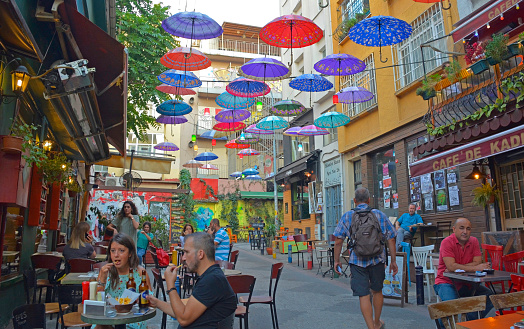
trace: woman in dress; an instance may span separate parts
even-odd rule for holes
[[[138,233],[137,242],[137,253],[141,264],[143,264],[143,258],[146,252],[148,245],[152,240],[154,237],[152,233],[151,232],[151,223],[147,221],[145,222],[144,222],[142,226],[142,230]]]
[[[64,248],[63,255],[67,261],[74,258],[95,258],[96,254],[92,245],[93,237],[87,233],[90,231],[90,225],[86,222],[79,222],[75,227],[72,232],[71,237],[67,244]]]
[[[182,249],[184,246],[184,242],[185,236],[189,235],[193,233],[194,233],[194,229],[192,225],[188,223],[186,223],[183,229],[182,235],[180,237],[181,245]]]
[[[144,269],[139,265],[139,261],[135,246],[131,238],[125,234],[120,233],[113,236],[109,244],[108,249],[109,258],[108,259],[108,264],[104,265],[100,270],[98,280],[98,284],[105,287],[105,293],[115,298],[119,298],[126,289],[127,282],[129,281],[129,273],[132,268],[133,272],[133,278],[137,287],[141,284],[141,274]],[[141,329],[146,329],[145,322],[137,322],[139,323],[128,324],[126,328]],[[148,289],[152,289],[148,275],[146,271],[146,282]],[[97,326],[97,328],[108,328],[108,326]]]
[[[133,240],[135,247],[137,244],[137,231],[139,227],[139,220],[138,211],[135,205],[132,201],[125,201],[121,210],[113,221],[107,227],[108,229],[113,230],[113,234],[123,233],[129,236]]]

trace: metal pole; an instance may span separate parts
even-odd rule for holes
[[[276,154],[276,133],[274,130],[273,143],[273,170],[274,176],[273,174],[274,193],[275,221],[274,219],[276,229],[279,229],[278,216],[278,190],[276,180],[277,166],[276,161],[277,163]]]

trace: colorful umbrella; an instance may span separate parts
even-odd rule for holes
[[[251,115],[251,112],[247,110],[242,109],[239,109],[235,110],[223,110],[218,113],[215,117],[216,121],[230,123],[241,121],[248,119]]]
[[[250,156],[260,155],[260,152],[256,150],[251,148],[246,148],[248,149],[244,149],[237,153],[237,155]]]
[[[348,104],[353,103],[360,103],[365,102],[371,100],[375,95],[363,87],[354,86],[350,86],[352,87],[347,87],[343,89],[337,93],[339,102]]]
[[[185,47],[179,47],[169,51],[163,56],[160,61],[162,65],[170,69],[180,70],[185,71],[192,71],[201,70],[211,66],[211,62],[207,56],[198,50]]]
[[[412,26],[406,22],[395,17],[379,15],[365,19],[361,21],[351,28],[348,34],[349,38],[354,42],[361,45],[379,47],[380,59],[381,62],[385,63],[388,59],[382,61],[381,47],[393,45],[401,42],[409,37],[412,32]]]
[[[235,178],[241,177],[242,176],[242,172],[234,172],[232,173],[228,176]]]
[[[156,120],[156,122],[163,124],[182,124],[188,121],[185,117],[181,115],[177,116],[160,115]]]
[[[182,166],[186,168],[199,168],[203,166],[203,164],[195,160],[191,160],[182,165]]]
[[[274,132],[270,130],[261,129],[257,128],[255,124],[252,124],[246,129],[245,130],[246,133],[250,133],[258,135],[265,135],[274,134]]]
[[[187,88],[172,86],[166,84],[162,84],[158,86],[157,85],[156,89],[162,92],[170,94],[179,95],[195,95],[196,91]]]
[[[282,48],[291,48],[291,62],[287,65],[290,66],[293,61],[293,48],[302,48],[313,44],[321,40],[323,36],[323,31],[311,20],[302,16],[296,15],[284,15],[273,20],[267,24],[261,29],[259,34],[261,39],[267,44]]]
[[[245,144],[241,143],[235,139],[233,139],[231,140],[225,144],[226,149],[227,148],[234,149],[242,149],[249,148],[250,146],[249,144]]]
[[[167,100],[169,101],[164,101],[161,105],[157,106],[156,111],[161,114],[165,115],[174,116],[184,115],[189,113],[192,112],[192,107],[188,104],[182,101],[178,100]]]
[[[166,71],[165,71],[158,76],[157,77],[161,82],[167,84],[171,86],[187,88],[191,88],[200,87],[202,84],[201,80],[197,78],[195,74],[191,72],[187,72],[176,70],[171,69]]]
[[[194,160],[201,161],[211,161],[219,158],[218,157],[216,154],[215,154],[211,152],[203,152],[195,157]]]
[[[224,108],[229,109],[245,109],[252,106],[256,101],[252,98],[240,97],[232,95],[226,91],[219,95],[215,100],[216,104]]]
[[[325,91],[330,89],[334,86],[330,81],[320,75],[314,74],[304,74],[297,77],[289,82],[289,86],[294,89],[302,91],[316,92]]]
[[[244,179],[253,180],[261,180],[261,178],[258,174],[256,175],[250,175],[246,176],[246,178]]]
[[[175,151],[180,150],[178,149],[180,148],[173,143],[167,142],[163,142],[154,146],[154,149],[166,151]]]
[[[267,84],[263,82],[245,78],[239,77],[230,82],[226,87],[227,92],[235,96],[244,97],[252,97],[263,96],[269,93],[271,89]]]
[[[253,144],[258,142],[259,140],[259,138],[255,136],[251,133],[246,133],[242,132],[238,139],[238,141],[242,143]]]
[[[273,105],[273,106],[270,110],[271,113],[278,116],[294,116],[299,114],[305,111],[305,107],[299,102],[294,100],[281,100]]]
[[[244,123],[240,122],[236,122],[228,123],[222,122],[214,125],[213,128],[215,130],[225,132],[232,132],[241,130],[245,128],[246,126]]]
[[[366,64],[362,61],[354,56],[347,54],[333,54],[328,56],[314,64],[314,69],[319,73],[328,75],[333,76],[337,76],[350,75],[358,73],[362,71],[366,68]]]
[[[215,130],[208,130],[201,134],[199,137],[207,139],[226,140],[227,140],[227,134],[223,132],[219,132]]]
[[[317,118],[314,122],[315,126],[325,128],[335,128],[346,125],[346,124],[350,122],[350,118],[347,116],[341,113],[337,112],[328,112],[323,114]]]
[[[280,117],[274,116],[268,116],[260,120],[256,125],[257,129],[271,130],[275,130],[285,128],[289,125],[287,121]]]
[[[214,170],[218,170],[220,169],[216,166],[212,164],[207,164],[199,168],[202,169]]]
[[[162,21],[162,28],[169,33],[176,36],[188,39],[196,39],[198,40],[215,38],[222,35],[223,31],[222,27],[218,23],[208,16],[204,14],[196,12],[180,12]]]
[[[299,135],[299,131],[303,128],[301,127],[291,127],[283,132],[283,135],[294,137],[292,136],[297,136]]]
[[[253,168],[249,168],[242,171],[243,176],[244,175],[247,176],[251,175],[255,175],[259,174],[259,172]]]
[[[291,70],[281,62],[272,58],[264,57],[262,58],[256,58],[249,61],[240,67],[238,71],[239,75],[244,77],[256,80],[267,81],[274,81],[284,79],[291,75]]]
[[[305,136],[313,136],[328,135],[329,133],[329,131],[324,128],[320,128],[315,126],[316,125],[310,125],[302,127],[300,130],[299,129],[298,135]]]
[[[451,2],[449,2],[449,6],[445,7],[444,8],[443,0],[414,0],[415,2],[424,3],[436,3],[441,2],[441,8],[444,10],[449,10],[451,7]]]

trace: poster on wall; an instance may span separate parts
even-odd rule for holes
[[[432,194],[425,194],[423,195],[424,199],[424,205],[425,211],[431,211],[434,209],[433,206],[433,198]]]
[[[385,209],[389,209],[390,207],[391,200],[390,199],[390,195],[391,197],[390,191],[384,191],[384,207]]]
[[[447,175],[447,179],[448,185],[451,184],[455,184],[457,181],[457,177],[455,172],[448,172]]]
[[[389,165],[390,164],[386,163],[382,165],[383,167],[383,177],[385,177],[389,176]]]
[[[437,207],[437,211],[445,211],[448,209],[447,202],[447,198],[446,191],[444,190],[439,190],[436,195]]]
[[[439,170],[434,173],[435,187],[436,190],[444,189],[446,185],[445,184],[445,175],[443,170]]]
[[[391,177],[384,177],[383,182],[383,187],[384,189],[388,189],[391,188],[392,182],[392,181]]]
[[[312,214],[316,212],[316,189],[315,182],[309,182],[308,185],[309,213]]]
[[[455,186],[450,186],[448,187],[449,195],[449,203],[451,207],[460,205],[459,194],[459,190],[458,186],[454,185]]]
[[[424,194],[432,193],[433,189],[433,186],[431,178],[431,174],[421,175],[421,193]]]
[[[398,193],[393,193],[392,198],[393,205],[393,209],[398,209]]]
[[[411,202],[415,202],[420,201],[421,193],[420,181],[420,177],[416,177],[414,178],[410,178],[410,186]]]

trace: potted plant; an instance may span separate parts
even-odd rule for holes
[[[275,235],[276,237],[276,227],[274,223],[268,223],[270,224],[266,224],[264,229],[267,241],[267,245],[266,250],[268,255],[272,255],[273,251],[272,244],[272,240],[273,242]]]
[[[466,64],[470,65],[470,69],[472,70],[474,74],[479,74],[485,71],[489,68],[487,61],[484,57],[485,57],[483,44],[480,42],[476,42],[471,45],[466,45],[465,49],[466,53],[465,58]]]
[[[440,74],[434,74],[430,76],[425,78],[422,82],[422,86],[420,87],[416,90],[416,94],[420,96],[425,100],[429,100],[431,98],[436,96],[436,92],[434,88],[435,86],[441,79],[442,78]]]
[[[66,157],[63,153],[51,153],[44,158],[42,160],[38,166],[39,170],[43,173],[47,182],[51,183],[55,182],[60,183],[65,182],[68,178],[71,166]]]
[[[489,64],[493,66],[499,63],[508,55],[508,51],[507,44],[509,39],[507,35],[499,33],[500,34],[493,34],[491,41],[488,41],[485,47],[485,54],[488,59]]]
[[[492,203],[500,200],[499,189],[498,191],[494,185],[493,187],[490,183],[486,183],[478,187],[473,190],[474,197],[472,201],[474,204],[483,207],[483,208]]]
[[[453,60],[453,61],[449,63],[449,65],[445,67],[446,78],[452,83],[456,83],[456,82],[461,80],[462,78],[462,68],[460,64],[457,60]]]
[[[66,189],[67,187],[69,197],[75,197],[77,194],[78,193],[83,191],[83,187],[79,184],[76,178],[70,177],[67,184],[66,185]]]

